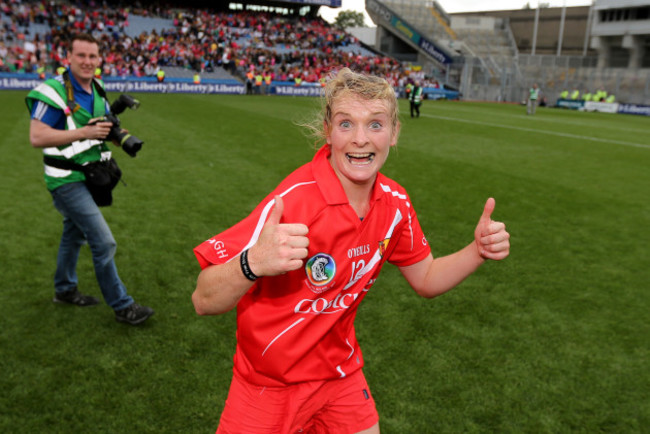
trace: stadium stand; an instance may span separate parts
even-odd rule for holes
[[[285,16],[259,12],[254,13],[242,11],[213,12],[203,9],[145,10],[71,5],[60,1],[46,3],[34,2],[2,3],[2,38],[0,72],[35,72],[40,68],[51,74],[60,66],[65,64],[65,35],[69,32],[83,31],[92,33],[101,41],[104,58],[102,72],[105,77],[154,77],[159,69],[164,69],[166,78],[190,79],[198,71],[204,79],[245,81],[247,72],[270,71],[274,80],[291,81],[300,75],[305,83],[316,83],[332,69],[344,66],[386,76],[396,85],[404,82],[408,73],[398,61],[375,53],[362,45],[351,35],[330,25],[321,19]]]
[[[493,19],[483,18],[481,21],[471,17],[454,17],[451,24],[457,36],[466,46],[465,51],[482,58],[492,67],[493,73],[497,74],[515,62],[518,54],[518,50],[509,32],[509,28],[506,21],[499,19]]]
[[[161,33],[166,30],[173,28],[174,24],[173,20],[169,18],[153,17],[130,14],[129,17],[129,25],[124,28],[124,33],[131,38],[136,38],[142,34],[149,34],[153,32]]]
[[[382,3],[389,7],[399,15],[404,20],[424,34],[445,46],[451,46],[451,42],[457,39],[455,33],[447,23],[449,19],[442,16],[443,12],[438,10],[432,2],[424,2],[413,0],[383,0]]]
[[[379,28],[391,25],[375,20],[377,8],[389,7],[395,20],[416,31],[447,53],[447,62],[425,61],[424,50],[398,41],[385,44],[387,31],[379,34],[376,48],[365,45],[351,34],[330,25],[313,14],[305,16],[279,14],[270,12],[220,9],[149,7],[98,6],[90,0],[69,3],[63,0],[41,1],[0,0],[0,73],[53,74],[58,67],[65,64],[67,33],[81,31],[93,33],[101,42],[104,55],[102,74],[105,78],[130,78],[155,80],[158,70],[164,70],[166,79],[191,81],[198,72],[202,80],[244,84],[250,75],[269,74],[274,83],[294,84],[297,78],[306,86],[317,86],[330,70],[344,66],[357,70],[384,76],[399,90],[410,81],[420,80],[426,89],[457,89],[468,99],[503,101],[520,101],[531,81],[540,83],[543,95],[553,98],[564,88],[594,89],[604,87],[630,102],[641,103],[650,99],[648,71],[596,68],[592,56],[533,56],[522,53],[520,44],[530,44],[522,34],[522,27],[529,28],[530,11],[509,11],[449,15],[434,1],[408,0],[368,0],[366,4],[376,4],[375,14],[368,10]],[[576,8],[566,16],[578,21],[588,8]],[[636,55],[632,60],[643,66],[648,64],[647,56]],[[551,18],[560,15],[551,8],[546,12]],[[539,31],[546,38],[553,31]]]

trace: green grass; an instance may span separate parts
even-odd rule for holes
[[[522,106],[424,101],[421,119],[410,119],[402,100],[402,131],[397,151],[392,152],[383,172],[407,187],[435,255],[449,254],[469,242],[487,196],[496,197],[495,218],[506,222],[511,235],[512,255],[502,263],[488,263],[456,289],[434,300],[419,299],[394,267],[388,266],[359,310],[356,327],[366,361],[365,372],[376,399],[383,433],[538,432],[647,432],[650,425],[650,267],[648,261],[650,214],[650,118],[540,108],[536,116],[528,118]],[[25,92],[3,91],[0,109],[1,236],[0,331],[0,431],[25,433],[214,432],[227,393],[235,343],[235,312],[217,317],[197,317],[190,301],[199,269],[191,248],[243,218],[283,177],[313,156],[310,141],[295,124],[318,109],[318,101],[310,98],[139,94],[141,109],[120,115],[123,125],[146,143],[135,160],[119,150],[114,151],[129,186],[119,185],[105,215],[118,242],[117,261],[120,276],[138,302],[152,306],[157,314],[139,329],[116,323],[105,305],[80,310],[52,304],[52,282],[61,221],[43,184],[40,152],[29,146]],[[88,249],[83,249],[78,268],[82,291],[99,296]]]

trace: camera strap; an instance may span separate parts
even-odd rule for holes
[[[61,169],[67,170],[71,170],[83,172],[84,170],[84,166],[67,160],[63,160],[44,155],[43,160],[46,165]]]
[[[73,114],[81,108],[80,105],[75,102],[74,95],[73,87],[69,77],[69,72],[67,69],[62,75],[67,96],[67,105],[69,110],[66,111],[66,115],[69,116]]]
[[[66,111],[66,115],[69,116],[73,114],[81,108],[79,104],[75,102],[73,87],[69,75],[69,70],[66,70],[62,75],[67,96],[67,104],[69,111]],[[99,95],[101,97],[108,102],[107,96],[105,91],[102,86],[98,84],[94,77],[92,80],[92,85],[95,90]]]

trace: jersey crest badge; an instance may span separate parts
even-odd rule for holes
[[[318,253],[305,262],[305,271],[309,281],[315,288],[311,289],[320,292],[327,290],[323,287],[330,283],[336,274],[336,264],[334,260],[330,255],[323,253]],[[321,288],[320,291],[316,288]]]
[[[379,254],[382,258],[386,251],[390,240],[390,238],[387,238],[379,242]]]

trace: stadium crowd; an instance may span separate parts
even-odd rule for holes
[[[356,38],[319,18],[295,17],[263,12],[234,11],[212,12],[204,9],[138,8],[112,7],[92,1],[70,4],[58,0],[26,2],[15,0],[1,0],[2,24],[0,31],[0,72],[37,72],[43,76],[66,64],[68,34],[80,32],[92,33],[100,42],[103,59],[101,75],[114,77],[137,76],[155,76],[161,67],[175,66],[198,72],[211,71],[218,67],[244,79],[248,76],[268,76],[274,81],[317,83],[332,70],[344,67],[385,77],[392,85],[402,87],[409,81],[419,81],[426,86],[438,87],[434,79],[430,83],[421,71],[416,71],[394,59],[375,54],[363,48]],[[169,28],[145,31],[134,37],[127,35],[130,14],[169,19],[172,24]],[[47,26],[47,32],[29,35],[29,24]]]

